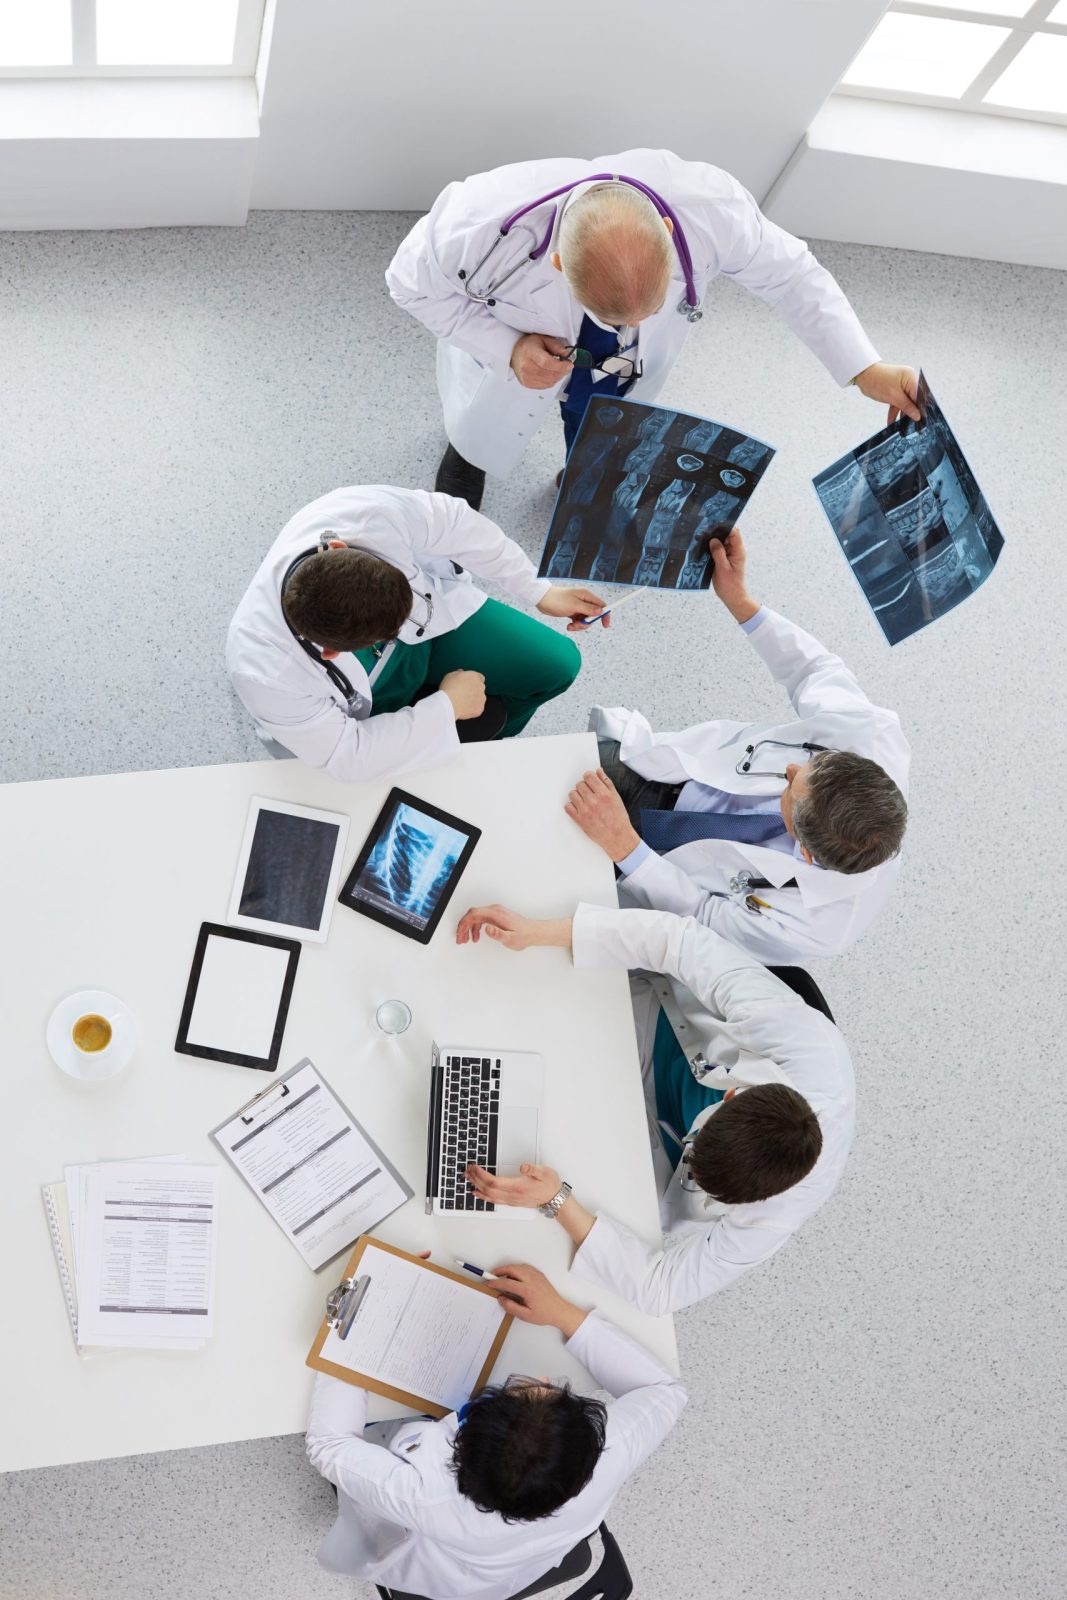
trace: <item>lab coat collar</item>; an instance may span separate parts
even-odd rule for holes
[[[813,908],[860,895],[871,883],[878,867],[856,874],[844,874],[809,863],[798,857],[744,842],[736,842],[734,848],[752,868],[755,875],[766,879],[773,887],[779,888],[794,878],[805,906]]]

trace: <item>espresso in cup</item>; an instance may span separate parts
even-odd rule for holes
[[[112,1025],[106,1018],[96,1013],[86,1013],[76,1019],[71,1030],[71,1036],[76,1047],[84,1053],[97,1053],[107,1048],[112,1038]]]

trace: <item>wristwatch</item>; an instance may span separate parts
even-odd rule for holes
[[[547,1202],[537,1207],[538,1211],[545,1217],[552,1219],[556,1218],[559,1212],[572,1192],[572,1186],[564,1181],[556,1194]]]

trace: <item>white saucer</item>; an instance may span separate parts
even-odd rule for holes
[[[86,1081],[97,1081],[111,1077],[128,1064],[137,1046],[139,1035],[136,1019],[122,1001],[108,992],[91,990],[74,993],[61,1000],[49,1018],[46,1030],[47,1047],[55,1064],[71,1077]],[[106,1017],[112,1025],[112,1038],[107,1047],[94,1053],[85,1053],[75,1047],[70,1031],[77,1018],[90,1011]]]

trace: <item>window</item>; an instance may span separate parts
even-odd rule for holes
[[[1067,124],[1067,0],[892,0],[890,7],[842,78],[839,93],[947,107]]]
[[[265,0],[0,0],[0,76],[32,78],[251,76],[255,70]]]

